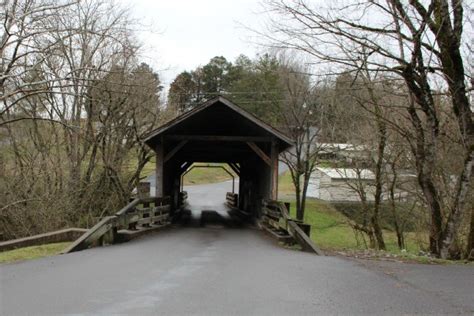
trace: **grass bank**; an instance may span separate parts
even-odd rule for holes
[[[59,243],[55,243],[36,246],[26,247],[7,251],[3,252],[0,252],[0,263],[8,263],[26,260],[44,257],[58,254],[68,246],[71,242],[63,242]]]
[[[329,250],[359,250],[366,249],[367,247],[363,237],[356,233],[349,224],[349,218],[339,212],[330,204],[320,200],[314,199],[307,199],[307,204],[305,212],[305,222],[312,226],[312,230],[311,237],[321,248]],[[406,253],[418,254],[422,247],[428,246],[423,243],[424,235],[411,232],[407,232],[405,237],[406,241]],[[387,251],[394,253],[400,253],[397,243],[396,233],[385,229],[383,232],[385,242],[387,247]],[[295,216],[295,210],[292,208],[292,216]],[[293,204],[295,200],[286,200]]]
[[[211,163],[207,164],[195,164],[196,167],[186,174],[184,178],[184,185],[194,185],[210,183],[216,183],[226,181],[232,179],[230,175],[224,170],[219,167],[224,167],[230,172],[237,178],[238,178],[232,170],[227,164]],[[196,166],[211,166],[210,168],[200,167]]]
[[[362,235],[355,232],[349,224],[350,219],[340,212],[330,203],[316,199],[308,198],[306,202],[305,218],[305,222],[311,225],[311,238],[318,246],[327,251],[358,251],[368,249]],[[407,232],[405,236],[406,248],[402,253],[397,246],[397,238],[395,232],[388,230],[384,230],[383,233],[388,253],[395,254],[405,257],[416,257],[420,250],[427,248],[426,240],[427,240],[425,233]],[[292,206],[290,212],[293,217],[295,217],[295,207],[294,188],[289,171],[280,176],[279,181],[279,193],[280,199],[286,202],[290,202]]]
[[[200,163],[194,165],[197,166],[212,166],[209,168],[197,167],[192,169],[190,172],[185,175],[184,180],[184,185],[195,185],[211,183],[216,183],[226,181],[232,179],[230,175],[224,170],[220,168],[215,168],[221,166],[225,168],[237,177],[230,167],[226,164],[218,163],[198,164]],[[141,173],[142,178],[148,177],[150,175],[154,174],[155,168],[155,158],[153,157],[150,162],[146,164]]]

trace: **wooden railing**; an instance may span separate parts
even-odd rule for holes
[[[186,204],[187,203],[188,195],[187,191],[181,191],[179,194],[179,205],[182,206]]]
[[[136,230],[142,227],[163,226],[169,224],[170,220],[170,205],[169,198],[149,198],[135,199],[119,211],[114,215],[105,217],[64,250],[63,253],[67,253],[85,249],[96,244],[113,243],[118,241],[118,231],[121,229]]]
[[[227,192],[226,197],[226,202],[229,207],[233,208],[237,208],[238,206],[238,194],[229,192]]]
[[[262,216],[261,221],[263,225],[277,232],[285,232],[290,236],[301,246],[304,251],[312,252],[322,256],[324,254],[310,238],[310,226],[294,219],[290,217],[287,205],[283,202],[270,200],[264,200],[262,207]]]

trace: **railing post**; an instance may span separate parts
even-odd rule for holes
[[[291,209],[290,211],[291,205],[291,203],[289,202],[285,202],[284,204],[288,212],[288,215],[291,215]]]
[[[137,195],[139,199],[143,199],[151,197],[150,196],[150,192],[151,186],[150,182],[139,182],[137,188]]]

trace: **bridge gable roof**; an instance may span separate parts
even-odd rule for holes
[[[265,139],[277,141],[279,145],[279,150],[282,151],[292,146],[293,142],[290,138],[275,128],[261,120],[224,97],[219,96],[204,103],[166,123],[148,134],[144,140],[146,144],[153,148],[156,143],[160,142],[162,137],[180,137],[180,139],[192,139],[196,136],[220,139],[227,137],[236,139],[237,138],[243,141],[247,138],[251,140]]]

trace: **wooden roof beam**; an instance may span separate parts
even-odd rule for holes
[[[200,141],[227,141],[248,142],[268,142],[272,141],[272,137],[248,136],[236,136],[214,135],[168,135],[164,138],[171,140],[177,140]]]
[[[228,163],[229,166],[237,175],[238,176],[240,177],[240,170],[236,164],[234,163]]]
[[[265,152],[258,147],[254,142],[247,142],[248,146],[266,163],[270,166],[272,165],[271,160],[265,153]]]
[[[168,153],[167,154],[164,159],[164,162],[166,162],[172,158],[188,141],[189,140],[183,140],[177,145]]]
[[[239,165],[236,163],[229,163],[234,166],[232,167],[236,169],[239,171],[240,173],[240,165]]]

